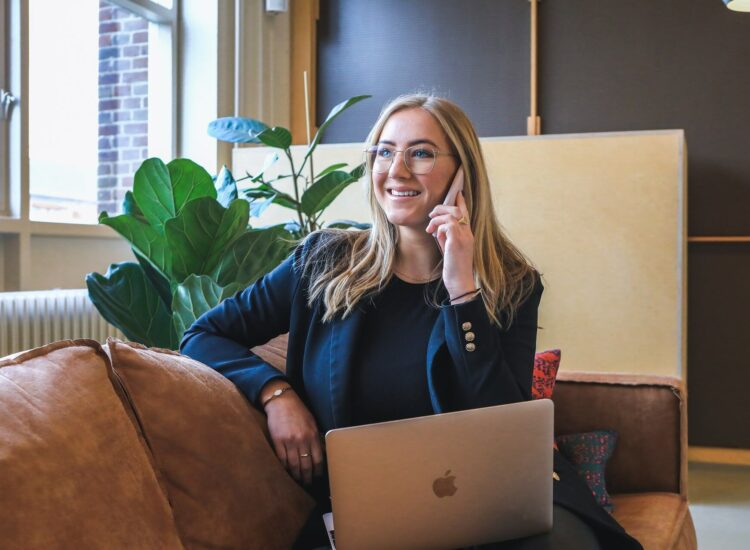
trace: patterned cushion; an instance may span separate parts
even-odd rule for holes
[[[561,453],[574,465],[578,474],[586,481],[599,504],[611,513],[614,507],[611,499],[606,489],[605,476],[606,465],[614,450],[618,435],[614,430],[600,430],[596,431],[559,436],[556,440]]]
[[[551,399],[555,383],[560,361],[561,353],[559,349],[555,349],[536,353],[532,381],[532,399]],[[558,449],[557,445],[553,440],[553,448]]]
[[[561,358],[561,351],[558,349],[554,349],[536,353],[535,358],[532,383],[532,399],[551,399]]]

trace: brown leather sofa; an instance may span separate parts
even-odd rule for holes
[[[312,508],[312,499],[285,473],[270,446],[263,415],[251,406],[231,383],[209,368],[175,353],[112,340],[103,347],[91,339],[59,342],[0,360],[0,530],[3,549],[134,548],[289,548]],[[696,548],[696,539],[686,499],[685,400],[678,379],[562,373],[555,390],[556,420],[558,434],[610,427],[621,434],[608,471],[608,484],[615,501],[615,517],[649,549]],[[287,342],[282,337],[256,350],[273,365],[283,368]]]
[[[562,434],[590,431],[600,429],[615,429],[619,435],[616,448],[608,464],[606,475],[607,487],[614,501],[614,516],[629,533],[639,540],[645,549],[697,549],[696,534],[687,502],[687,405],[685,387],[678,378],[640,375],[574,373],[560,372],[554,392],[555,412],[555,433]]]

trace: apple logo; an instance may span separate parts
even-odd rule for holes
[[[450,476],[450,469],[445,472],[444,477],[441,477],[434,480],[433,485],[433,492],[440,498],[456,494],[457,488],[454,483],[456,476]]]

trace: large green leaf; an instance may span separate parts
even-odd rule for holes
[[[287,149],[290,147],[292,139],[291,133],[286,129],[282,127],[273,127],[265,130],[258,134],[258,139],[264,144],[270,147],[281,149]]]
[[[277,196],[275,193],[271,193],[267,198],[260,199],[260,198],[253,200],[250,206],[250,215],[254,217],[260,217],[265,210],[272,204],[273,204]]]
[[[227,207],[235,200],[238,198],[238,192],[236,182],[230,170],[226,166],[222,166],[215,183],[215,186],[217,190],[217,199],[222,206]]]
[[[246,231],[249,217],[249,206],[247,201],[241,200],[234,201],[227,210],[213,198],[205,197],[188,203],[177,217],[168,221],[166,225],[166,239],[172,253],[172,276],[177,282],[181,282],[191,274],[210,274],[215,270],[230,244]]]
[[[110,218],[106,212],[101,212],[99,219],[100,223],[111,227],[131,243],[132,247],[150,262],[164,277],[168,278],[171,273],[171,254],[165,236],[143,220],[130,215],[124,214]]]
[[[281,224],[267,228],[251,230],[240,237],[227,252],[221,261],[216,279],[221,287],[236,282],[246,286],[254,282],[259,278],[272,270],[286,258],[294,244],[292,235]]]
[[[177,340],[172,321],[172,314],[153,287],[140,265],[131,261],[111,265],[104,276],[92,272],[85,277],[90,297],[96,308],[107,321],[121,330],[128,339],[150,346],[172,349],[177,349]]]
[[[145,223],[147,223],[147,220],[138,206],[135,201],[132,191],[127,191],[124,198],[123,205],[123,213],[128,214],[136,218]]]
[[[262,183],[257,187],[245,190],[246,196],[252,198],[254,207],[251,210],[251,216],[260,216],[257,212],[261,212],[271,204],[262,204],[259,202],[255,205],[257,199],[271,199],[271,203],[277,204],[296,211],[297,206],[297,202],[292,196],[282,192],[277,189],[269,183]]]
[[[329,166],[318,174],[315,178],[316,181],[331,172],[338,170],[347,166],[347,163],[337,163]]]
[[[135,201],[147,220],[158,232],[163,233],[166,221],[177,216],[187,203],[201,197],[216,197],[217,193],[210,175],[199,165],[188,159],[175,159],[165,166],[159,158],[150,158],[143,162],[135,175],[133,191]]]
[[[278,161],[280,157],[278,153],[274,152],[269,154],[268,154],[264,160],[264,164],[261,169],[256,175],[251,177],[251,181],[255,183],[263,179],[265,172],[273,165]]]
[[[234,143],[259,143],[257,135],[268,127],[259,121],[253,119],[238,117],[223,117],[210,122],[208,128],[208,134],[213,137],[222,141]]]
[[[180,341],[184,333],[193,323],[201,315],[217,305],[224,299],[232,295],[243,288],[240,284],[233,283],[223,288],[214,282],[208,275],[190,275],[183,283],[177,286],[172,299],[173,307],[173,317],[174,329]]]
[[[371,95],[362,95],[350,98],[345,101],[338,104],[331,110],[323,123],[319,127],[313,139],[308,148],[300,170],[300,174],[304,164],[312,153],[320,141],[326,128],[332,123],[334,119],[347,109],[357,103],[365,99],[372,97]]]
[[[342,171],[334,171],[330,172],[317,181],[306,190],[301,199],[301,208],[303,212],[309,216],[312,216],[328,207],[343,190],[352,183],[358,180],[362,175],[363,165],[360,165],[350,173]]]
[[[172,294],[171,281],[156,269],[147,258],[142,255],[134,248],[131,248],[139,264],[147,277],[167,308],[171,310]]]

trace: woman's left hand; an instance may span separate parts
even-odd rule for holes
[[[431,219],[425,231],[436,237],[439,246],[444,256],[443,269],[443,282],[451,298],[455,298],[476,288],[474,278],[473,265],[474,238],[469,222],[469,214],[462,191],[457,195],[456,206],[438,205],[428,214]]]

